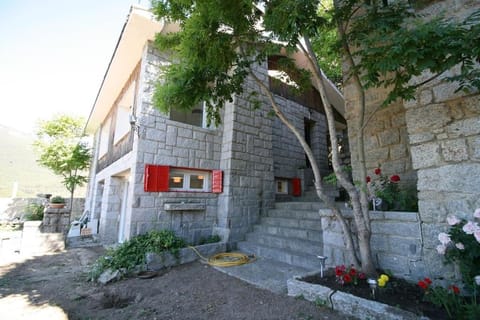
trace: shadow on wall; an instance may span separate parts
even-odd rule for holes
[[[24,216],[26,212],[27,207],[31,204],[42,204],[45,199],[39,198],[0,198],[0,221],[5,220],[10,221],[17,219],[21,220]],[[85,198],[73,198],[73,206],[71,218],[73,219],[77,218],[81,216],[84,210],[85,202]],[[69,199],[66,199],[68,204]]]

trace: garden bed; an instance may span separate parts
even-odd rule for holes
[[[294,277],[287,282],[289,296],[301,296],[308,300],[327,305],[333,309],[361,319],[447,319],[446,313],[442,310],[429,303],[422,301],[422,291],[416,284],[412,284],[400,279],[391,278],[386,287],[376,291],[376,300],[372,300],[371,290],[365,280],[356,285],[348,285],[342,286],[336,280],[333,270],[329,270],[323,278],[317,273]]]

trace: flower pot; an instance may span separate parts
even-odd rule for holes
[[[65,203],[49,203],[49,207],[55,209],[61,209],[65,207]]]

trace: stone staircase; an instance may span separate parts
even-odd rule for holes
[[[262,217],[259,224],[254,226],[253,232],[246,234],[246,240],[238,243],[237,246],[240,251],[248,253],[252,253],[260,257],[270,259],[311,270],[318,270],[320,266],[317,256],[323,254],[323,237],[320,218],[317,210],[326,207],[320,201],[312,202],[304,201],[286,202],[277,202],[274,209],[270,209],[266,216]]]

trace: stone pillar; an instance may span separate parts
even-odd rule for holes
[[[60,233],[67,234],[70,227],[70,209],[66,208],[58,209],[47,207],[44,212],[44,215],[41,230],[45,233]]]

